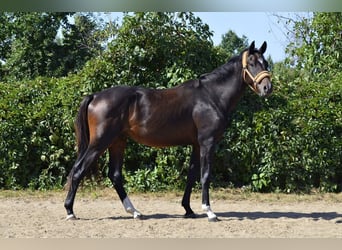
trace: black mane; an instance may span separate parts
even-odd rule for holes
[[[226,63],[213,70],[212,72],[208,73],[206,73],[200,76],[199,79],[200,82],[206,82],[211,81],[222,82],[226,80],[229,76],[233,74],[234,70],[236,69],[235,66],[237,62],[241,61],[241,54],[233,57]]]

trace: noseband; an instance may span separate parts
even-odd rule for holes
[[[267,77],[269,78],[271,77],[271,73],[265,70],[260,72],[255,76],[252,75],[248,69],[247,66],[248,51],[245,51],[242,56],[243,77],[243,79],[254,92],[258,93],[257,88],[257,84],[261,84],[260,83],[263,79]],[[254,83],[250,84],[247,82],[246,73],[252,81]]]

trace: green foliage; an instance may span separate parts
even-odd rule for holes
[[[137,85],[160,88],[171,87],[192,77],[210,70],[219,64],[216,58],[217,52],[210,39],[211,33],[208,26],[203,23],[191,13],[137,13],[133,15],[126,15],[124,21],[115,38],[108,46],[107,50],[95,59],[88,61],[86,66],[78,75],[57,79],[40,79],[23,83],[2,84],[1,87],[8,93],[14,91],[3,100],[3,104],[12,111],[0,118],[5,121],[0,131],[12,131],[4,138],[3,153],[3,169],[11,169],[11,163],[15,166],[10,172],[3,171],[1,187],[12,188],[30,187],[43,189],[54,186],[61,186],[76,157],[75,153],[72,124],[81,96],[96,91],[118,84]],[[165,188],[167,183],[176,186],[182,186],[185,175],[183,164],[187,162],[187,154],[183,154],[183,148],[177,148],[165,150],[147,148],[130,141],[126,154],[125,165],[128,176],[137,171],[137,176],[149,176],[159,180],[157,186]],[[26,103],[20,99],[15,100],[19,93],[26,96]],[[15,135],[19,129],[19,136],[28,139],[21,140]],[[104,164],[108,162],[105,156],[99,163]],[[133,186],[136,179],[127,177]],[[25,108],[16,110],[16,104]],[[8,158],[5,149],[12,152]],[[74,33],[69,33],[70,38],[74,37]],[[104,179],[106,170],[101,172]],[[69,37],[65,36],[64,42],[68,41]],[[13,105],[13,99],[18,102]],[[60,105],[65,102],[69,105]],[[138,170],[143,167],[147,170]],[[149,175],[143,172],[152,172]],[[22,147],[30,149],[25,151]],[[101,166],[101,171],[106,168]],[[141,190],[147,189],[141,186]]]
[[[311,18],[303,18],[296,20],[290,20],[290,22],[294,24],[294,40],[288,44],[287,50],[290,55],[289,61],[295,60],[295,63],[298,70],[302,70],[303,76],[307,79],[316,79],[323,77],[333,76],[337,72],[341,71],[342,67],[342,57],[341,53],[342,49],[342,12],[321,12],[317,13],[313,13]]]
[[[223,35],[222,34],[222,39],[220,44],[219,47],[220,47],[227,53],[227,57],[229,58],[235,55],[240,53],[243,50],[249,46],[247,37],[243,35],[241,38],[237,36],[237,34],[231,30],[228,31],[228,32]]]
[[[226,169],[226,179],[237,185],[251,185],[252,189],[258,191],[270,191],[281,190],[285,192],[308,191],[315,187],[323,191],[340,191],[342,187],[341,165],[342,153],[342,125],[341,114],[342,106],[341,101],[342,89],[340,82],[341,73],[328,83],[314,82],[305,83],[298,79],[292,82],[274,82],[276,88],[273,96],[265,100],[256,99],[248,94],[243,99],[239,106],[231,125],[219,149],[219,159],[223,157],[219,163],[225,166],[219,166],[222,170]]]
[[[6,42],[6,46],[2,52],[1,58],[6,62],[3,75],[13,80],[31,79],[40,76],[50,75],[54,57],[55,44],[54,40],[61,22],[66,22],[66,20],[68,13],[2,13],[7,22],[3,23],[2,25],[6,29],[0,31],[3,37]]]
[[[171,87],[177,85],[184,80],[196,77],[213,69],[221,63],[217,58],[218,50],[214,48],[211,39],[212,34],[209,27],[191,13],[161,13],[150,12],[146,13],[125,14],[123,23],[117,33],[116,38],[112,42],[108,44],[108,49],[102,56],[95,60],[89,62],[84,69],[82,75],[86,77],[90,87],[89,92],[97,91],[113,84],[118,85],[128,85],[135,86],[140,85],[148,87],[159,88]]]
[[[83,95],[115,85],[140,85],[156,88],[170,87],[209,71],[228,59],[224,48],[212,46],[210,28],[191,13],[136,13],[125,15],[123,24],[117,31],[116,26],[106,26],[99,32],[93,30],[93,23],[80,18],[65,36],[65,40],[59,43],[70,47],[70,51],[76,50],[72,43],[81,44],[79,33],[89,34],[88,45],[97,51],[96,58],[88,59],[92,56],[84,51],[85,65],[82,69],[82,59],[73,54],[80,69],[77,74],[59,78],[38,77],[31,81],[0,82],[0,188],[13,189],[27,188],[40,189],[61,188],[76,158],[73,121]],[[268,99],[262,99],[247,89],[222,140],[217,146],[212,177],[213,186],[247,186],[256,191],[281,191],[285,192],[308,191],[314,187],[324,191],[342,191],[342,129],[341,74],[339,70],[339,57],[332,50],[328,53],[319,53],[314,65],[329,63],[332,71],[315,70],[315,77],[308,77],[311,63],[302,59],[300,69],[281,63],[272,64],[274,92]],[[149,148],[128,140],[124,164],[125,185],[129,190],[148,191],[184,189],[191,151],[191,147],[176,147],[164,149]],[[12,28],[0,22],[1,57],[14,44],[9,40],[3,39],[3,29],[11,33]],[[104,155],[99,164],[101,176],[97,180],[108,184],[106,177],[108,157]],[[98,51],[96,46],[104,41],[106,36],[112,38],[104,51]],[[331,15],[316,14],[317,21],[326,18],[326,26]],[[304,54],[310,56],[316,54],[306,46],[297,50],[305,50]],[[0,21],[13,22],[10,15],[0,15]],[[331,41],[328,35],[322,41],[322,49],[329,51],[323,45]],[[323,28],[313,24],[318,33]],[[63,56],[65,62],[70,59]]]
[[[78,14],[62,12],[54,13],[38,13],[34,12],[26,13],[18,13],[0,13],[0,58],[4,63],[0,68],[0,80],[13,81],[19,81],[25,79],[33,79],[39,76],[56,77],[65,76],[69,73],[76,72],[84,66],[85,62],[89,60],[99,53],[102,49],[102,40],[98,25],[91,14]],[[69,22],[72,16],[75,24]]]
[[[150,159],[147,166],[141,167],[134,171],[130,171],[130,166],[126,163],[125,175],[126,183],[125,187],[133,191],[157,191],[168,190],[183,189],[185,186],[185,181],[190,158],[191,148],[189,147],[171,147],[173,148],[157,149],[146,149],[149,154]],[[131,156],[129,153],[127,157]]]
[[[75,157],[73,126],[72,118],[75,114],[75,100],[79,100],[77,97],[79,93],[73,84],[72,79],[59,79],[61,80],[42,78],[38,78],[33,81],[8,84],[4,83],[0,83],[0,91],[2,98],[0,105],[0,174],[0,186],[3,188],[9,188],[13,189],[26,187],[44,189],[55,187],[61,187],[65,179],[66,172],[70,167]]]

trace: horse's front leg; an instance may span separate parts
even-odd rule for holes
[[[214,222],[218,221],[218,219],[215,213],[211,210],[209,196],[209,191],[211,172],[212,162],[214,150],[214,140],[213,138],[209,138],[202,141],[200,147],[200,157],[201,173],[202,195],[202,209],[207,213],[208,219],[210,222]]]

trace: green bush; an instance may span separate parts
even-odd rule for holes
[[[290,82],[275,82],[275,88],[274,95],[265,100],[247,94],[240,103],[231,125],[228,129],[223,141],[219,146],[216,166],[221,175],[225,176],[224,180],[238,186],[247,185],[251,186],[254,191],[273,191],[278,190],[286,192],[308,191],[315,187],[323,191],[340,191],[342,187],[342,152],[342,106],[341,102],[342,88],[340,84],[341,74],[337,74],[335,78],[328,82],[304,82],[297,80]]]
[[[73,119],[79,98],[77,95],[77,87],[72,85],[71,78],[54,79],[38,78],[33,81],[7,84],[5,83],[0,83],[0,91],[2,98],[0,106],[0,187],[13,189],[29,187],[35,189],[45,189],[55,187],[61,187],[65,179],[66,172],[70,167],[75,157],[74,139],[73,130]]]
[[[171,87],[187,79],[211,69],[219,64],[220,53],[214,48],[210,38],[212,34],[209,27],[191,13],[136,13],[132,15],[125,15],[123,24],[106,50],[99,57],[89,61],[78,75],[71,75],[67,77],[58,79],[47,79],[39,78],[30,82],[6,83],[0,83],[1,96],[5,96],[1,103],[1,118],[0,171],[0,188],[24,188],[28,187],[42,189],[56,187],[61,187],[76,157],[73,127],[73,121],[82,96],[119,84],[130,85],[143,85],[148,87],[161,88]],[[129,142],[126,154],[125,164],[128,175],[144,167],[148,170],[156,167],[157,171],[156,176],[164,183],[170,183],[180,185],[178,172],[182,173],[182,163],[178,160],[186,157],[179,157],[180,148],[163,151],[156,149],[149,149],[137,144]],[[106,175],[105,165],[108,161],[107,157],[102,157],[99,164],[103,179]],[[165,162],[173,166],[172,175],[166,176],[163,172],[170,171],[165,167]],[[162,152],[170,152],[169,156],[161,156]],[[173,39],[176,33],[179,39]]]
[[[260,98],[249,90],[240,102],[223,139],[217,147],[213,171],[213,186],[249,186],[256,191],[273,191],[278,190],[286,192],[307,191],[316,187],[324,191],[340,191],[342,180],[341,154],[342,150],[342,115],[340,73],[329,82],[304,82],[297,80],[287,83],[275,82],[275,90],[273,95],[267,99]],[[0,104],[0,188],[13,189],[25,188],[40,189],[61,188],[65,182],[66,177],[76,158],[73,123],[76,112],[87,85],[79,75],[59,79],[51,79],[39,78],[31,82],[7,84],[0,82],[0,93],[2,97]],[[179,189],[184,187],[191,151],[191,147],[177,147],[166,149],[149,148],[135,143],[129,140],[125,156],[125,165],[126,187],[132,190],[146,191],[157,190]],[[100,163],[101,180],[106,179],[107,158],[103,157]]]
[[[211,33],[208,27],[190,13],[169,14],[157,13],[138,13],[133,16],[125,16],[123,25],[118,31],[115,38],[98,58],[88,61],[83,69],[77,74],[62,78],[39,78],[26,82],[0,83],[0,188],[11,189],[29,188],[36,189],[61,188],[76,158],[76,153],[73,124],[76,113],[83,96],[117,84],[132,85],[141,85],[156,88],[167,88],[211,70],[223,62],[224,52],[210,42]],[[320,80],[310,81],[302,78],[302,72],[275,64],[273,82],[275,87],[273,95],[265,100],[257,96],[248,89],[231,118],[231,122],[222,140],[217,146],[212,177],[212,186],[246,186],[256,191],[281,191],[285,192],[308,191],[315,187],[323,191],[342,191],[342,121],[341,82],[342,74],[337,69],[332,79],[320,72]],[[124,164],[125,185],[129,190],[152,191],[184,188],[191,151],[190,147],[176,147],[165,149],[148,148],[128,140]],[[99,161],[100,178],[94,180],[109,184],[106,178],[108,158],[105,154]],[[172,39],[176,33],[179,39]]]
[[[185,183],[191,152],[191,147],[173,147],[169,148],[163,148],[159,149],[147,148],[140,153],[146,154],[148,158],[145,166],[137,168],[136,170],[131,170],[133,165],[134,167],[138,163],[142,164],[142,160],[136,159],[130,165],[126,160],[126,169],[124,170],[126,182],[125,186],[128,190],[139,191],[156,191],[169,190],[182,189],[185,187]],[[126,158],[136,157],[140,155],[132,152],[126,155]]]

